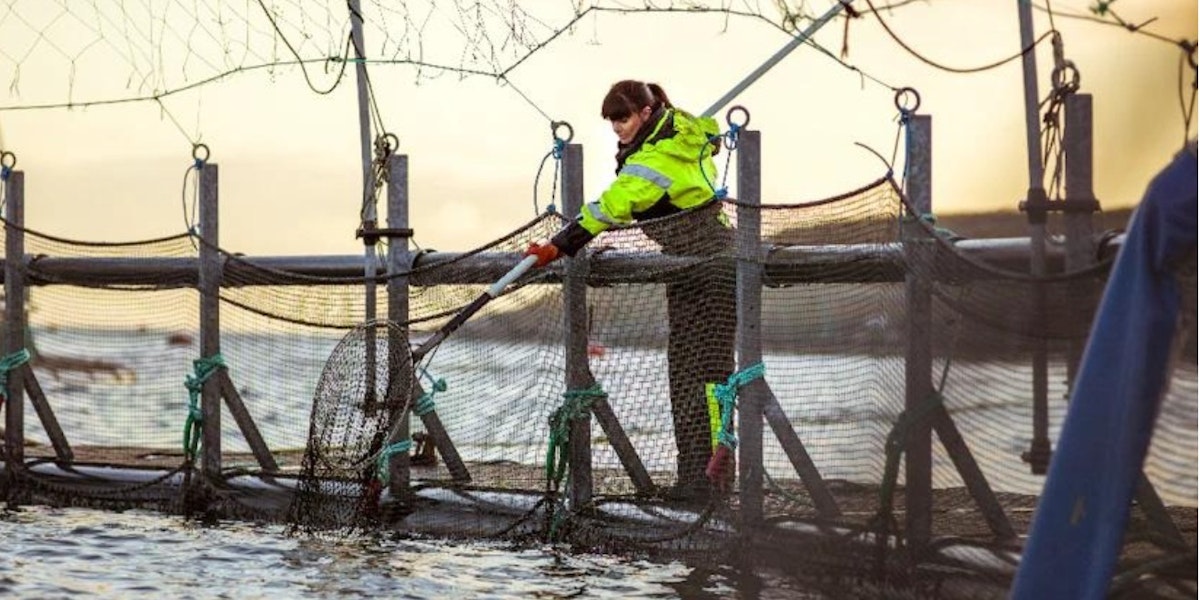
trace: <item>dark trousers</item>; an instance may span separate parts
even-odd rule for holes
[[[669,325],[668,358],[670,397],[676,443],[678,449],[677,484],[685,486],[706,484],[705,469],[712,452],[711,431],[705,387],[706,383],[725,382],[735,366],[734,348],[736,329],[736,272],[733,257],[733,231],[719,221],[719,202],[681,216],[649,222],[644,227],[645,233],[662,247],[664,254],[698,259],[697,264],[671,270],[667,275],[666,293]]]

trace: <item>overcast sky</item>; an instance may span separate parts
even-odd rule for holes
[[[361,161],[354,68],[330,94],[314,94],[297,67],[245,72],[155,101],[17,111],[26,106],[128,97],[202,80],[207,69],[246,64],[235,21],[270,42],[270,25],[253,2],[222,2],[196,19],[182,9],[147,15],[111,2],[67,3],[19,0],[0,11],[0,107],[0,147],[16,154],[26,177],[27,226],[76,239],[118,241],[160,237],[185,230],[181,195],[194,141],[205,142],[221,169],[222,247],[251,254],[359,253]],[[410,157],[412,216],[418,244],[443,250],[464,250],[486,243],[532,218],[534,179],[539,163],[552,144],[548,118],[569,120],[585,153],[587,196],[595,197],[612,178],[614,136],[599,116],[600,100],[611,83],[624,77],[658,81],[681,108],[702,112],[788,41],[786,34],[761,20],[713,15],[593,12],[508,73],[508,82],[384,63],[369,66],[383,124]],[[980,73],[959,75],[929,66],[906,52],[868,14],[849,23],[837,20],[819,32],[815,40],[856,68],[861,74],[808,47],[798,49],[735,100],[751,112],[752,128],[762,131],[765,202],[809,201],[846,191],[883,175],[884,167],[861,143],[890,158],[897,130],[893,87],[912,86],[922,95],[921,112],[934,118],[934,212],[1015,211],[1028,186],[1021,61]],[[1127,207],[1137,202],[1148,180],[1184,142],[1185,130],[1179,95],[1180,49],[1161,40],[1063,14],[1086,14],[1090,0],[1051,2],[1066,52],[1081,74],[1082,91],[1094,96],[1096,193],[1104,207]],[[884,17],[912,49],[943,65],[959,68],[982,66],[1019,52],[1017,0],[932,0],[899,6]],[[482,46],[480,32],[462,27],[462,13],[413,37],[390,2],[364,1],[368,59],[416,47],[433,62],[469,65]],[[1167,39],[1196,39],[1197,5],[1189,0],[1111,2],[1119,17]],[[345,21],[344,2],[276,3],[284,32],[328,32],[300,50],[309,54],[339,47]],[[569,17],[569,5],[540,13],[545,3],[527,2],[531,35],[552,30]],[[1049,42],[1038,49],[1039,97],[1048,92],[1053,59]],[[308,71],[316,87],[329,86],[336,74],[317,64]],[[505,51],[502,32],[485,22],[486,39]],[[1037,36],[1051,29],[1045,10],[1034,13]],[[158,21],[158,33],[143,37],[137,27]],[[549,172],[539,193],[543,207],[549,196]],[[1190,93],[1194,75],[1186,68],[1184,91]],[[751,6],[771,16],[774,2]],[[325,7],[298,13],[297,4]]]

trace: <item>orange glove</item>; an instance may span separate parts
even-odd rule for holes
[[[543,267],[557,259],[559,256],[559,250],[554,244],[546,242],[541,244],[532,242],[525,252],[525,256],[536,256],[538,260],[534,266],[538,268]]]

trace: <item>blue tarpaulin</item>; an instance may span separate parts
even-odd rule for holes
[[[1152,180],[1135,212],[1109,278],[1083,356],[1062,430],[1011,593],[1014,599],[1055,599],[1100,598],[1106,596],[1121,546],[1135,492],[1167,379],[1180,305],[1180,291],[1175,271],[1181,262],[1194,255],[1197,245],[1197,158],[1193,142]]]

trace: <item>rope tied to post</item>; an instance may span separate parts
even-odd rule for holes
[[[194,461],[199,444],[201,427],[203,420],[203,412],[199,402],[204,385],[219,369],[227,367],[222,354],[218,353],[208,357],[203,357],[193,361],[194,373],[187,376],[185,380],[185,386],[189,392],[188,414],[185,423],[183,437],[183,448],[185,457],[188,462]]]
[[[427,415],[435,410],[434,398],[436,394],[448,390],[448,385],[444,378],[432,378],[425,369],[421,369],[421,374],[429,381],[431,385],[430,389],[422,394],[416,401],[413,412],[419,417]]]
[[[933,390],[923,403],[911,410],[901,411],[885,442],[885,465],[884,474],[879,491],[879,508],[872,520],[877,527],[877,568],[882,569],[888,546],[888,537],[891,532],[899,530],[893,512],[893,501],[898,479],[900,460],[905,450],[905,445],[919,426],[927,421],[935,410],[943,406],[944,398],[939,390]]]
[[[563,393],[564,401],[549,417],[549,441],[545,465],[547,481],[547,497],[551,499],[550,506],[550,516],[549,539],[553,540],[567,513],[558,493],[568,468],[569,462],[568,458],[571,423],[587,417],[596,399],[608,397],[598,382],[588,388],[577,390],[569,390]]]
[[[380,452],[377,458],[376,467],[376,478],[382,486],[387,487],[390,482],[390,461],[393,456],[407,453],[413,448],[413,441],[410,439],[403,439],[384,447]]]
[[[0,407],[8,398],[8,387],[9,373],[13,370],[22,365],[28,363],[31,358],[31,354],[28,349],[23,348],[15,352],[9,354],[0,359]]]
[[[736,406],[736,401],[742,387],[764,376],[766,367],[760,362],[738,372],[731,374],[724,383],[714,383],[714,395],[718,401],[720,412],[720,424],[717,434],[717,443],[731,449],[736,449],[737,439],[732,427],[732,415]]]
[[[14,169],[16,164],[16,155],[10,151],[0,151],[0,181],[7,181]]]
[[[573,128],[567,121],[551,121],[552,148],[542,159],[534,179],[533,200],[534,211],[535,215],[540,215],[538,200],[538,186],[542,172],[547,161],[552,158],[555,160],[553,177],[551,187],[551,198],[546,207],[546,214],[553,214],[558,212],[554,203],[557,196],[559,177],[562,159],[566,146],[573,138]],[[565,137],[559,134],[559,128],[565,128],[566,132]]]
[[[750,118],[748,110],[741,106],[734,106],[727,111],[726,121],[729,128],[725,133],[709,136],[706,144],[702,147],[697,160],[701,174],[713,193],[713,197],[717,200],[725,200],[728,196],[728,188],[726,184],[733,151],[737,150],[737,144],[740,133],[748,125]],[[721,186],[717,187],[709,178],[704,168],[704,159],[717,153],[722,145],[728,150],[721,181]],[[745,117],[741,122],[735,121],[734,117],[735,113],[739,113]],[[718,146],[710,152],[709,147],[714,145]]]

